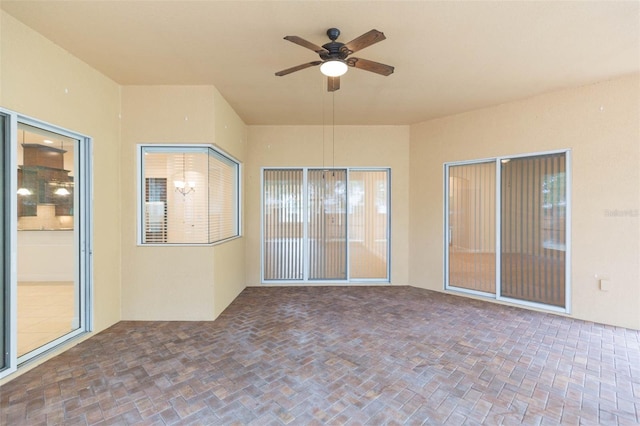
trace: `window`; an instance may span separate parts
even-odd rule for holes
[[[210,145],[139,145],[139,153],[141,169],[140,178],[139,215],[139,243],[146,245],[182,244],[213,244],[239,236],[239,187],[240,163],[220,150]]]
[[[262,274],[263,280],[272,282],[351,281],[389,281],[389,169],[312,169],[300,168],[295,169],[265,169],[263,175],[262,259],[263,263]]]
[[[446,223],[447,235],[445,255],[446,263],[445,288],[487,295],[565,312],[569,311],[568,225],[569,189],[568,172],[569,152],[567,151],[444,165],[446,176]]]

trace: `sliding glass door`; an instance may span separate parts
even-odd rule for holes
[[[550,155],[516,158],[501,164],[501,191],[502,195],[501,214],[501,295],[505,297],[560,307],[565,307],[566,245],[566,217],[567,197],[565,153]]]
[[[349,204],[348,213],[349,235],[349,255],[350,275],[351,279],[385,279],[389,276],[388,251],[389,219],[388,170],[351,170],[349,176]]]
[[[1,158],[3,165],[1,184],[3,194],[0,209],[2,213],[2,255],[0,264],[3,278],[0,295],[0,377],[10,374],[21,364],[90,329],[91,242],[90,173],[91,154],[89,138],[9,111],[0,111]]]
[[[303,199],[304,175],[302,169],[281,169],[279,170],[265,170],[263,178],[263,279],[271,281],[304,280],[304,240],[305,230],[303,218]]]
[[[307,225],[308,232],[309,262],[309,280],[345,280],[347,276],[347,223],[346,216],[347,188],[346,169],[336,170],[309,170],[307,175],[308,205],[309,211]]]
[[[17,208],[17,243],[18,357],[22,357],[80,328],[80,283],[78,279],[79,241],[75,232],[78,221],[78,200],[75,189],[78,180],[77,165],[78,139],[24,123],[18,123],[17,154],[18,191],[15,195]]]
[[[449,263],[448,274],[450,286],[461,288],[482,293],[496,294],[496,284],[495,263],[496,259],[495,210],[495,162],[482,162],[480,163],[458,165],[449,167],[448,216],[448,244],[447,248]]]
[[[389,276],[388,255],[389,211],[389,171],[385,169],[301,169],[265,169],[263,174],[262,275],[264,281],[272,282],[353,281],[377,281],[388,282]]]
[[[487,295],[499,298],[568,311],[568,209],[569,191],[567,168],[568,152],[552,153],[446,165],[446,272],[446,288]]]

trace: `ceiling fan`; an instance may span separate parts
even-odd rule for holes
[[[328,77],[328,91],[332,92],[340,89],[340,76],[344,74],[349,66],[387,76],[394,72],[394,67],[392,66],[360,58],[348,57],[352,54],[386,38],[382,32],[373,29],[346,44],[336,41],[340,34],[339,28],[329,28],[326,33],[331,41],[321,47],[298,36],[286,36],[284,39],[314,51],[319,55],[321,60],[317,60],[286,69],[275,73],[276,76],[282,76],[310,67],[320,65],[321,72]]]

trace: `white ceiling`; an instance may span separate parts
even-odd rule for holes
[[[335,106],[335,124],[407,124],[515,100],[566,87],[583,85],[640,71],[640,2],[636,1],[487,1],[176,1],[1,1],[1,8],[122,85],[214,85],[247,124],[321,124],[330,120],[332,101]],[[282,39],[287,35],[297,35],[321,46],[328,40],[324,32],[334,26],[342,31],[339,41],[346,42],[373,28],[384,32],[387,39],[352,55],[395,66],[395,73],[387,77],[351,68],[332,100],[317,66],[276,78],[274,72],[319,58],[314,52]]]

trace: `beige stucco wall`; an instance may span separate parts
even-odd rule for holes
[[[411,202],[410,281],[412,285],[442,291],[443,285],[443,162],[536,152],[568,148],[572,150],[572,275],[572,317],[640,329],[640,76],[634,75],[598,84],[547,94],[524,100],[426,122],[411,126],[410,164]],[[601,277],[611,280],[611,290],[600,291],[598,281]]]
[[[329,167],[333,165],[337,167],[390,167],[391,174],[391,283],[397,285],[409,285],[408,277],[409,209],[409,126],[335,126],[335,137],[331,127],[315,126],[249,126],[249,147],[246,165],[245,197],[246,201],[246,245],[247,249],[246,278],[247,285],[252,286],[260,285],[260,261],[261,167]]]
[[[120,170],[119,137],[120,88],[117,84],[30,29],[4,12],[0,12],[1,57],[0,106],[67,129],[93,137],[94,207],[94,318],[94,332],[98,332],[120,320],[120,228],[121,222],[119,189]]]
[[[136,214],[137,144],[146,143],[178,144],[185,143],[205,143],[217,145],[240,161],[244,161],[246,146],[246,127],[213,86],[125,86],[122,90],[122,148],[120,161],[123,172],[121,190],[123,219],[122,226],[122,318],[129,320],[211,320],[217,317],[244,287],[244,242],[242,238],[214,246],[198,246],[166,247],[138,246],[136,239]]]

